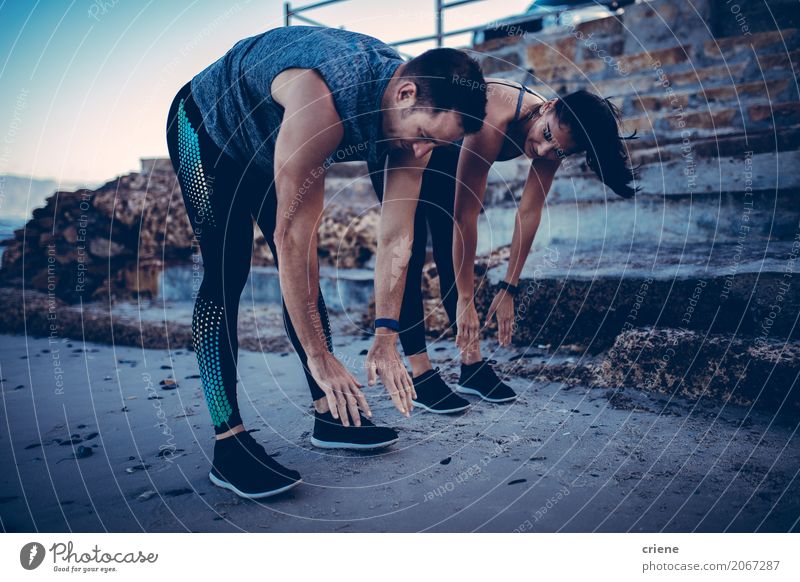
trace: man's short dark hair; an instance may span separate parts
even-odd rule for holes
[[[453,110],[459,113],[465,133],[474,133],[480,130],[486,113],[486,85],[480,66],[475,60],[462,51],[449,48],[438,48],[429,50],[408,62],[403,73],[403,77],[413,81],[417,87],[417,106],[432,108],[439,111],[446,110]]]

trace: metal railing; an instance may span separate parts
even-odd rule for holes
[[[441,47],[445,38],[473,32],[487,28],[485,24],[451,31],[444,31],[444,14],[445,10],[485,0],[453,0],[449,2],[442,0],[434,0],[435,33],[431,35],[420,36],[399,41],[387,42],[391,46],[400,46],[435,40],[437,47]],[[284,2],[284,26],[290,26],[293,19],[316,26],[328,26],[302,14],[307,11],[342,2],[347,0],[321,0],[321,1],[301,6],[293,7],[291,2]]]
[[[561,17],[560,15],[593,3],[607,8],[610,14],[615,14],[624,6],[646,0],[587,0],[583,2],[578,1],[558,6],[548,7],[547,13],[531,14],[521,14],[516,17],[511,17],[492,23],[458,29],[450,31],[445,31],[444,18],[446,10],[467,5],[485,0],[434,0],[435,34],[427,35],[386,43],[395,47],[429,41],[435,41],[437,47],[441,47],[445,38],[481,31],[487,33],[492,27],[534,32],[539,31],[545,18]],[[290,1],[284,1],[284,25],[289,27],[292,23],[292,19],[311,25],[326,27],[327,25],[304,15],[308,11],[343,2],[348,0],[322,0],[301,6],[293,6]],[[527,25],[524,30],[518,26],[511,27],[511,21],[519,21]],[[519,32],[511,33],[506,29],[503,34],[519,34]],[[401,52],[404,57],[412,57]]]

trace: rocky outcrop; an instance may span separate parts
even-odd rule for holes
[[[318,249],[318,254],[321,264],[326,264],[342,268],[357,268],[365,266],[377,252],[377,235],[380,216],[379,211],[375,208],[359,211],[351,206],[343,203],[332,203],[327,205],[319,228]]]
[[[142,159],[142,171],[122,176],[95,190],[80,190],[73,192],[57,192],[48,198],[44,207],[36,209],[27,224],[16,232],[13,240],[7,242],[0,273],[0,284],[54,293],[60,299],[71,303],[99,299],[156,296],[160,272],[166,265],[187,262],[199,249],[194,238],[174,173],[168,159]],[[376,250],[378,212],[375,207],[359,211],[342,202],[329,204],[321,224],[319,255],[321,263],[345,268],[365,266]],[[256,228],[252,263],[259,265],[275,264],[262,233]]]
[[[657,329],[648,328],[626,331],[619,335],[611,349],[594,366],[595,381],[599,385],[609,387],[630,387],[646,391],[687,397],[693,400],[710,398],[785,414],[800,412],[800,387],[797,382],[800,371],[800,343],[760,337],[741,337],[733,334],[711,335],[680,329]]]

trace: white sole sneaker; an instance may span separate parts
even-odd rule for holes
[[[439,410],[433,409],[423,404],[416,401],[412,400],[414,407],[418,407],[426,411],[436,414],[449,414],[463,411],[468,409],[471,406],[468,404],[462,407],[445,410]]]
[[[338,449],[361,450],[373,450],[387,447],[399,441],[399,437],[392,440],[374,444],[361,444],[341,442],[321,441],[313,437],[311,437],[310,441],[313,446],[324,449]]]
[[[231,484],[216,477],[209,471],[209,478],[212,483],[217,486],[231,491],[243,498],[250,499],[259,499],[277,495],[289,490],[303,482],[302,479],[298,480],[279,489],[260,493],[247,494],[241,491]]]
[[[517,395],[511,397],[499,399],[491,398],[485,396],[477,390],[463,386],[458,384],[454,392],[472,395],[480,397],[484,401],[492,403],[500,403],[509,402],[517,399]]]

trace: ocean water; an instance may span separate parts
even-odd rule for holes
[[[367,269],[337,269],[323,265],[320,269],[320,284],[329,312],[346,313],[353,308],[363,309],[371,300],[374,272]],[[168,268],[161,273],[157,301],[178,304],[193,302],[202,278],[202,268],[198,269],[190,265],[181,265]],[[241,300],[242,304],[271,305],[281,305],[281,298],[278,271],[273,267],[257,267],[252,267]]]
[[[23,217],[4,217],[0,216],[0,241],[4,241],[13,238],[14,231],[24,226],[27,220]],[[0,267],[2,264],[2,256],[5,250],[6,246],[0,246]]]

